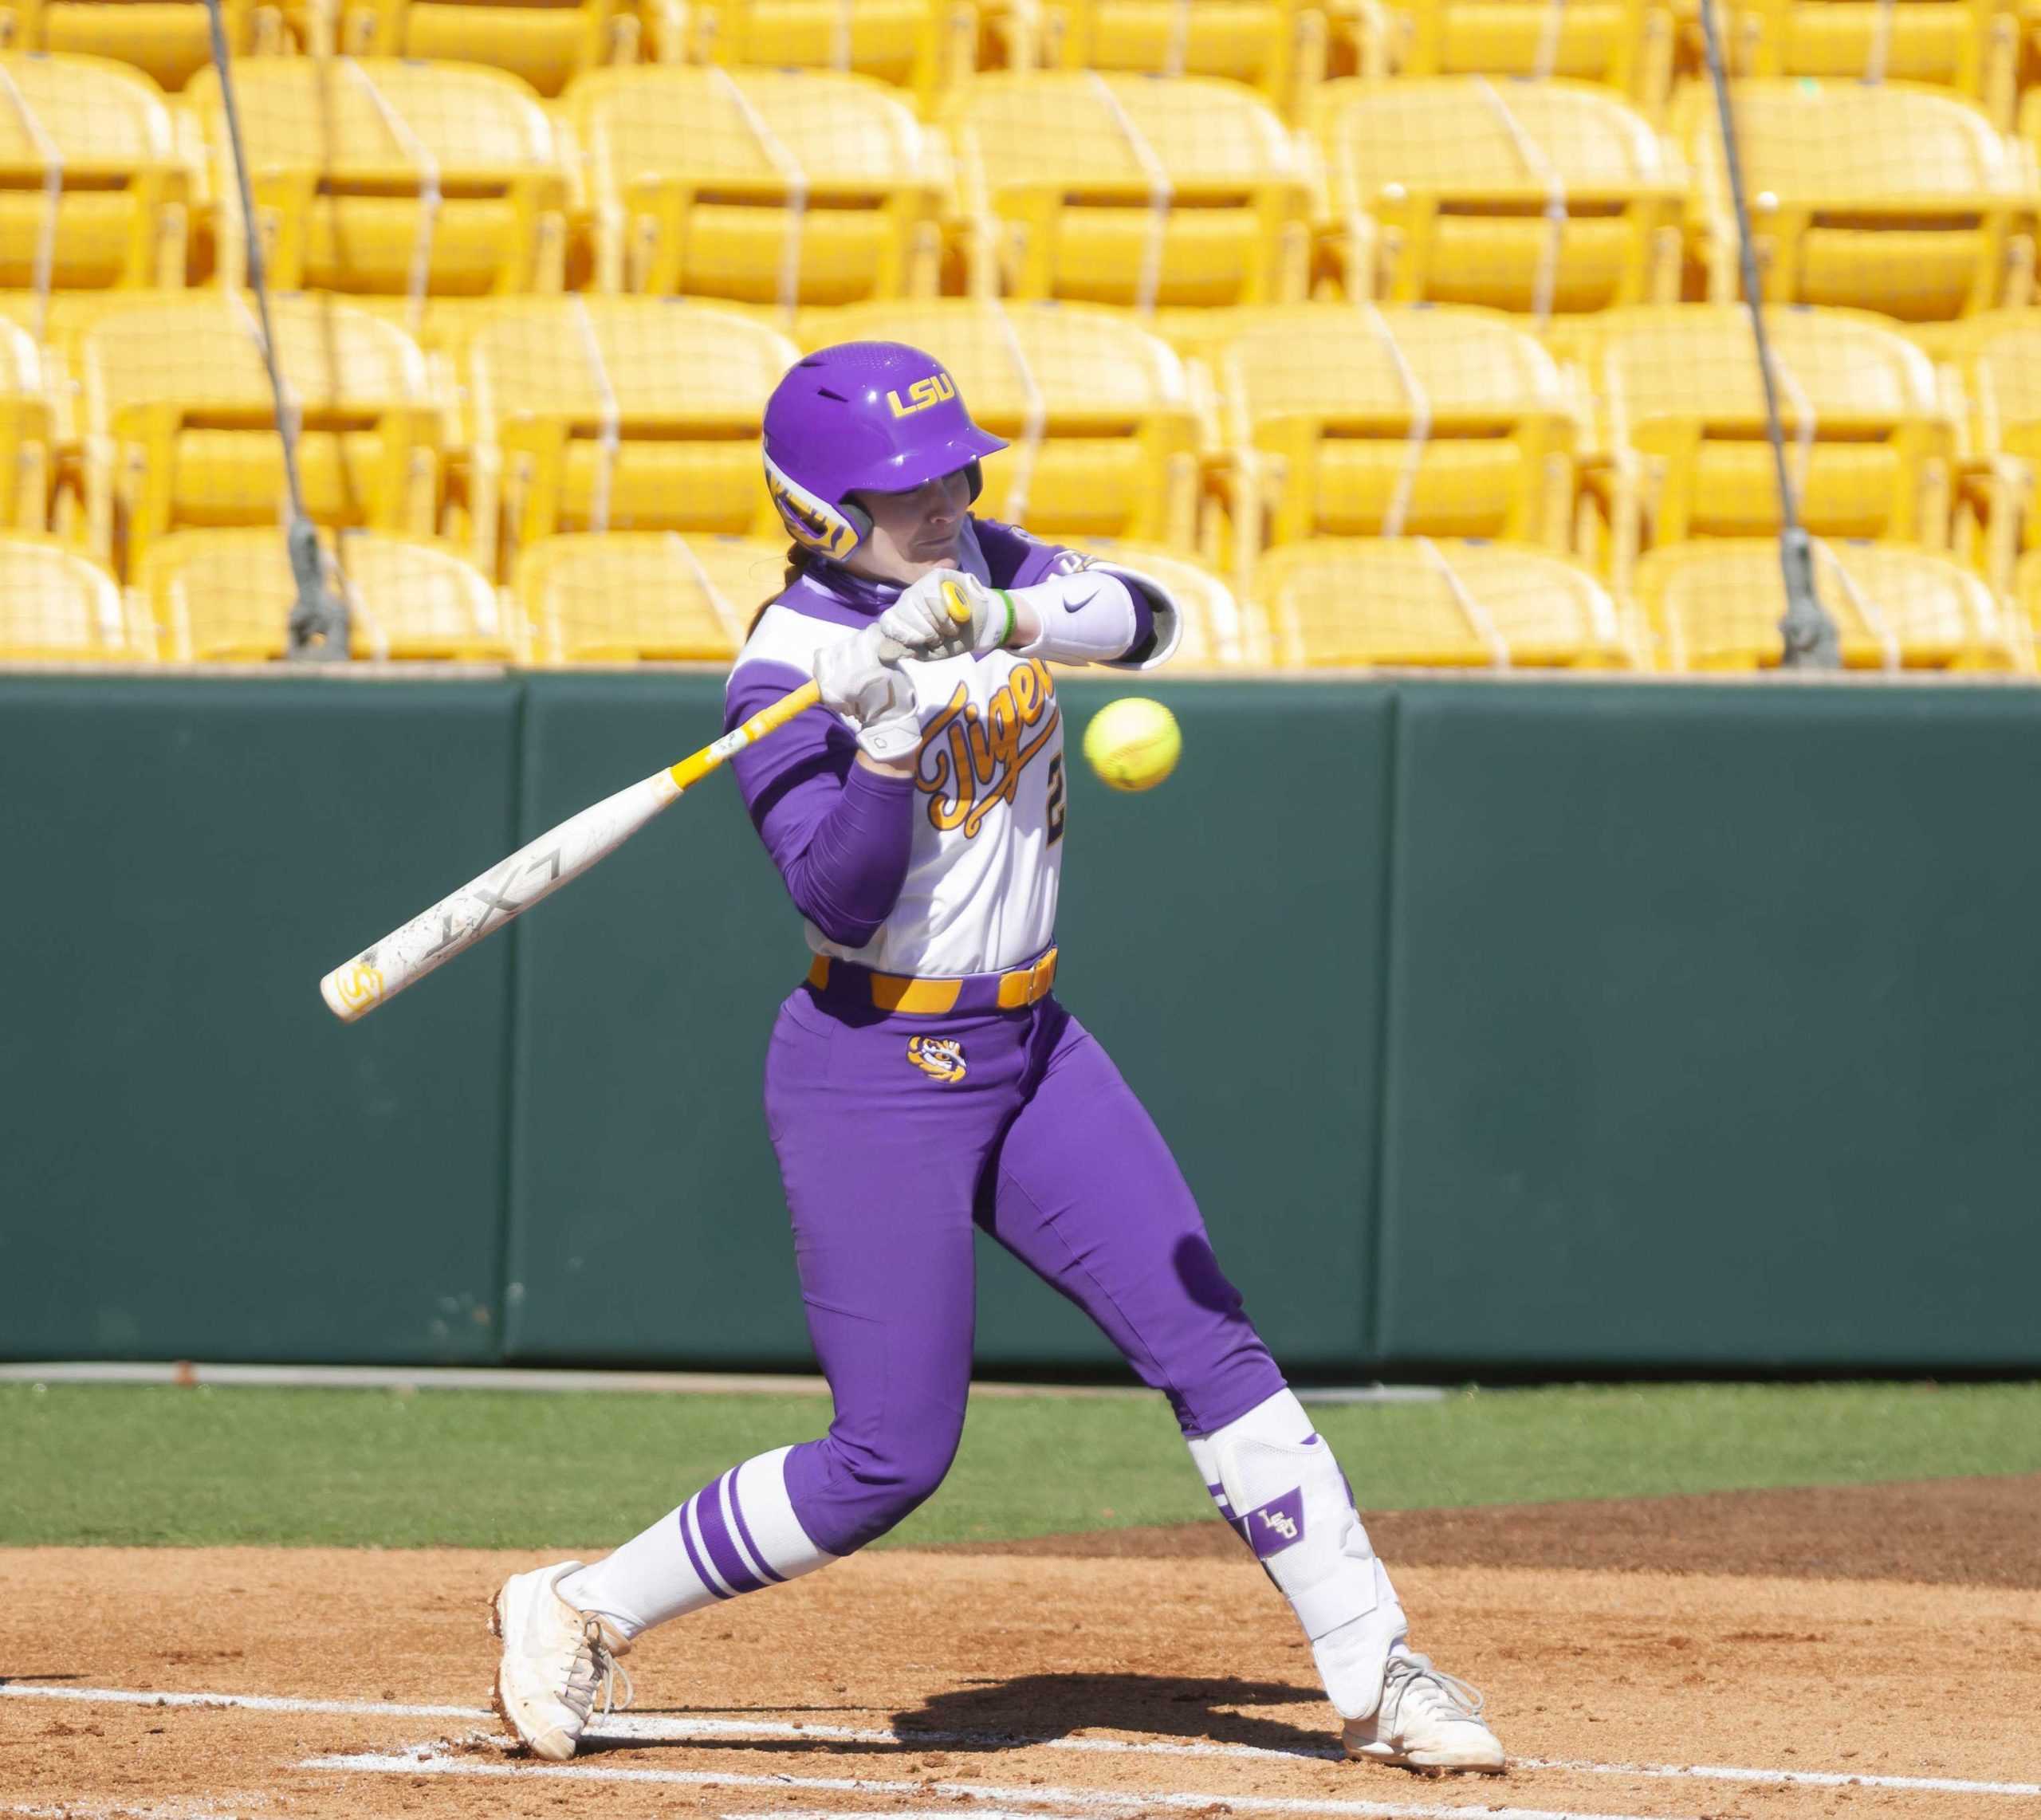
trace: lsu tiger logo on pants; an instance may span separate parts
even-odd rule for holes
[[[940,1082],[954,1083],[965,1078],[965,1062],[961,1040],[950,1038],[914,1036],[909,1039],[906,1047],[906,1058],[914,1065]]]

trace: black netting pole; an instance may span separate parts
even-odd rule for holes
[[[269,379],[284,459],[289,510],[285,537],[297,592],[288,625],[288,654],[294,660],[346,662],[349,654],[348,615],[345,602],[327,588],[316,529],[305,512],[297,458],[297,426],[291,413],[277,361],[259,226],[256,218],[230,65],[221,0],[206,0],[212,46],[244,219],[248,280],[257,299],[262,351]]]
[[[1736,219],[1743,287],[1748,309],[1764,392],[1768,430],[1775,462],[1781,517],[1780,556],[1787,603],[1781,623],[1786,667],[1840,668],[1840,652],[1836,628],[1814,592],[1811,540],[1799,519],[1785,452],[1773,358],[1764,316],[1756,254],[1748,214],[1717,15],[1719,0],[1701,0],[1701,11],[1709,76],[1714,91],[1727,174]]]

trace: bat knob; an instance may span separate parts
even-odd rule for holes
[[[942,585],[941,592],[950,616],[953,622],[961,626],[969,624],[972,618],[972,609],[960,586],[955,582],[946,581]]]

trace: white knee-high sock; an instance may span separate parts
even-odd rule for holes
[[[1389,1655],[1407,1649],[1407,1624],[1394,1587],[1374,1551],[1338,1464],[1295,1395],[1286,1389],[1210,1435],[1188,1439],[1191,1453],[1222,1515],[1242,1536],[1297,1614],[1330,1699],[1345,1718],[1366,1718],[1379,1703]]]
[[[797,1577],[839,1559],[819,1549],[808,1537],[794,1512],[785,1485],[784,1461],[792,1449],[783,1449],[748,1460],[713,1481],[669,1515],[603,1559],[568,1577],[558,1589],[564,1600],[580,1610],[599,1614],[628,1641],[650,1627],[731,1597]]]

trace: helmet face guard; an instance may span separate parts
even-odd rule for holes
[[[768,487],[784,525],[796,544],[834,560],[844,560],[871,533],[871,518],[849,497],[857,491],[903,492],[952,473],[968,470],[973,501],[982,488],[980,458],[1008,445],[973,424],[950,375],[931,356],[899,343],[840,344],[806,357],[782,377],[764,413],[764,466]]]

